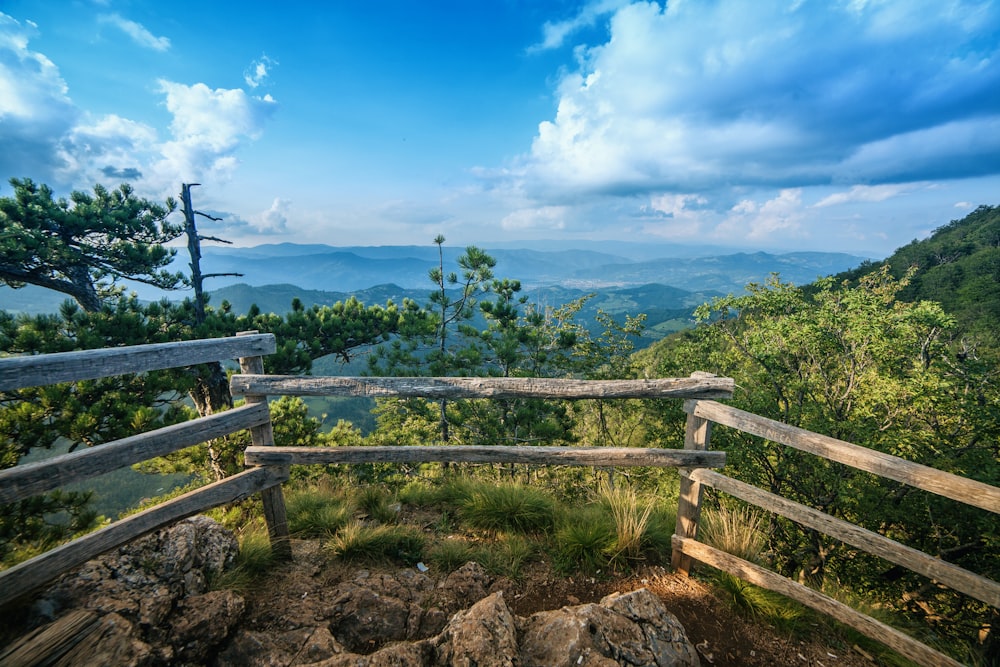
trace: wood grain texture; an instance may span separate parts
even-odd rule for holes
[[[727,398],[732,396],[734,381],[730,378],[706,377],[640,380],[589,380],[533,378],[384,377],[324,377],[239,374],[231,378],[231,390],[234,394],[334,396],[421,397],[437,399],[486,398],[542,398],[566,400],[608,398]]]
[[[916,572],[1000,609],[1000,584],[951,563],[939,559],[851,523],[841,520],[819,511],[710,470],[701,469],[689,472],[690,478],[809,527]]]
[[[703,491],[700,483],[687,475],[683,469],[680,480],[675,535],[684,538],[697,538],[699,526]],[[689,414],[686,421],[684,450],[706,453],[710,443],[712,422]],[[687,577],[693,566],[692,559],[681,551],[673,551],[671,557],[672,568]]]
[[[174,425],[37,462],[0,470],[0,503],[9,503],[74,482],[86,479],[204,442],[211,439],[269,422],[269,412],[266,404],[249,405]]]
[[[247,465],[271,465],[390,462],[433,462],[518,463],[545,465],[603,466],[626,467],[647,466],[668,467],[693,466],[722,468],[725,464],[725,452],[703,452],[663,449],[593,447],[582,448],[530,446],[398,446],[344,447],[261,447],[253,446],[245,451]]]
[[[187,366],[248,356],[272,354],[276,349],[274,334],[255,334],[246,336],[174,342],[49,354],[0,358],[0,392],[36,386],[101,378],[110,376]]]
[[[831,460],[995,513],[1000,513],[1000,488],[908,461],[904,459],[779,422],[712,401],[687,401],[684,406],[687,413]]]
[[[694,540],[675,536],[673,540],[673,549],[679,550],[699,561],[761,587],[777,592],[830,616],[881,643],[919,664],[928,667],[962,667],[960,663],[899,631],[853,609],[834,599],[747,561]]]
[[[288,478],[281,468],[255,468],[187,493],[107,526],[12,567],[0,573],[0,606],[30,592],[68,571],[103,553],[145,534],[184,518],[221,505],[241,500],[253,494],[279,484]]]
[[[292,554],[286,507],[282,490],[279,485],[263,490],[261,496],[265,519],[273,555],[280,560],[291,560]],[[274,447],[273,426],[269,418],[265,423],[251,428],[251,445],[258,447]],[[263,374],[263,360],[261,356],[247,356],[239,359],[241,373]],[[267,396],[260,394],[247,394],[245,398],[248,405],[267,405]],[[286,477],[290,474],[287,465],[283,465],[277,469]],[[251,331],[239,335],[250,336]]]

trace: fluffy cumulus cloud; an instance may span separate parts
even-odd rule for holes
[[[79,120],[80,114],[70,98],[67,86],[56,65],[43,54],[29,48],[30,39],[37,34],[37,27],[31,22],[22,23],[0,12],[0,147],[0,175],[27,175],[50,172],[63,164],[58,152],[60,140]]]
[[[714,219],[720,233],[733,233],[740,224],[747,239],[798,233],[802,228],[794,207],[806,208],[801,188],[830,185],[849,192],[844,197],[900,195],[893,185],[936,179],[960,179],[1000,172],[1000,6],[976,0],[894,0],[815,3],[729,0],[619,3],[605,0],[588,4],[574,19],[545,26],[543,41],[535,49],[574,45],[578,64],[559,79],[555,117],[540,124],[529,154],[507,176],[540,206],[567,205],[594,197],[633,197],[646,212],[657,212],[656,197],[696,193],[710,198],[714,218],[688,200],[669,206],[664,222],[650,221],[661,233],[675,235],[683,219],[689,231]],[[598,20],[606,22],[609,38],[600,44],[571,44],[577,30]],[[739,196],[740,191],[772,192],[754,200]],[[823,206],[839,203],[833,196]]]
[[[175,193],[181,182],[228,180],[238,165],[237,152],[242,145],[259,137],[277,104],[270,95],[253,96],[240,89],[213,89],[201,82],[191,85],[160,79],[157,89],[172,119],[166,131],[114,114],[98,116],[76,107],[55,63],[30,47],[30,41],[38,32],[37,26],[0,14],[0,146],[0,174],[29,175],[37,180],[65,187],[88,187],[94,183],[129,179],[143,192],[157,196]],[[145,46],[159,50],[169,48],[169,40],[153,36],[140,26],[115,15],[104,15],[99,20],[119,27]]]
[[[835,182],[890,182],[918,179],[924,175],[959,177],[997,171],[1000,152],[1000,42],[985,38],[1000,29],[997,7],[971,2],[798,3],[721,1],[711,2],[634,3],[611,14],[609,42],[583,50],[580,68],[562,78],[556,117],[541,124],[528,161],[529,170],[544,186],[607,192],[692,191],[730,183],[789,187]]]
[[[287,229],[288,215],[291,205],[291,201],[280,198],[275,198],[269,208],[256,216],[254,226],[258,233],[267,234],[284,233]]]
[[[159,147],[162,158],[152,168],[157,178],[164,181],[195,180],[227,180],[238,165],[237,150],[244,141],[259,137],[266,121],[278,105],[268,94],[262,97],[251,96],[241,89],[212,89],[202,83],[191,85],[161,80],[158,85],[165,98],[165,105],[173,117],[170,127],[171,138]]]

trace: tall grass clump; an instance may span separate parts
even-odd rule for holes
[[[505,576],[515,580],[521,576],[523,566],[537,556],[538,552],[537,545],[524,536],[517,534],[503,534],[492,545],[485,545],[476,550],[475,559],[486,571],[495,576]]]
[[[374,562],[390,561],[412,566],[422,560],[423,551],[425,544],[425,536],[416,528],[398,525],[387,525],[367,526],[356,520],[345,526],[326,543],[325,549],[331,556],[347,561],[359,561]]]
[[[444,572],[452,572],[468,562],[477,559],[478,551],[464,539],[454,538],[456,539],[442,539],[429,548],[427,554],[427,560],[429,564]]]
[[[507,483],[496,485],[480,484],[460,505],[461,519],[471,527],[495,532],[510,531],[529,533],[550,529],[554,523],[556,504],[552,497],[542,490],[514,483]]]
[[[605,483],[600,489],[600,497],[604,505],[608,507],[612,517],[615,531],[615,540],[609,554],[610,563],[616,565],[624,565],[631,561],[638,560],[642,555],[647,530],[654,508],[654,503],[650,500],[643,500],[633,488],[624,486],[612,487]]]
[[[266,528],[258,523],[246,528],[239,537],[239,550],[233,565],[223,572],[213,574],[209,582],[209,587],[214,590],[228,589],[243,592],[250,590],[260,581],[260,577],[276,562]]]
[[[754,563],[761,563],[766,544],[766,538],[763,529],[763,514],[746,506],[731,506],[723,505],[719,509],[707,513],[702,524],[702,531],[699,536],[701,540],[713,547]]]
[[[596,574],[608,565],[608,554],[613,550],[615,542],[615,529],[609,514],[600,506],[588,505],[567,514],[555,534],[555,542],[553,550],[553,562],[560,571],[567,573],[578,570],[588,574]]]
[[[343,493],[326,486],[322,485],[291,490],[286,495],[286,511],[290,533],[298,537],[326,537],[334,534],[350,521],[356,508],[355,503]]]
[[[392,502],[392,498],[388,491],[378,486],[370,485],[364,487],[358,492],[356,501],[359,508],[371,518],[381,523],[395,523],[398,519],[398,505]]]

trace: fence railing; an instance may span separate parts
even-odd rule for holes
[[[272,466],[253,468],[169,500],[118,521],[0,572],[0,606],[32,591],[90,559],[146,533],[211,508],[237,501],[259,492],[272,494],[265,497],[265,511],[271,518],[273,545],[281,552],[287,552],[287,527],[282,531],[284,508],[279,486],[288,476],[287,468]],[[271,425],[267,402],[248,400],[245,406],[36,462],[0,470],[0,504],[10,503],[63,486],[249,428],[255,445],[268,445]],[[243,369],[252,372],[260,370],[262,355],[274,353],[276,346],[273,334],[251,334],[227,338],[113,348],[30,356],[0,358],[0,393],[26,388],[189,366],[204,363],[239,359]]]
[[[703,486],[709,486],[906,568],[995,607],[1000,607],[1000,584],[994,581],[858,526],[711,470],[701,469],[682,470],[677,527],[673,542],[672,558],[675,569],[687,573],[694,559],[757,585],[778,592],[826,614],[922,665],[933,666],[948,665],[957,667],[960,663],[907,635],[828,596],[752,563],[697,541],[697,534]],[[689,400],[684,403],[688,415],[685,448],[695,450],[708,450],[712,425],[717,424],[732,428],[839,463],[995,513],[1000,513],[1000,488],[938,470],[833,438],[814,433],[709,400]]]
[[[241,373],[231,377],[231,392],[246,396],[246,404],[239,408],[43,461],[0,471],[0,503],[7,503],[244,429],[250,429],[252,443],[245,453],[248,470],[135,514],[0,573],[0,605],[22,595],[91,558],[143,534],[199,512],[261,492],[272,548],[282,557],[291,554],[281,486],[293,464],[439,461],[599,466],[657,466],[681,468],[681,481],[672,558],[676,570],[688,574],[695,560],[783,594],[827,614],[923,665],[960,665],[955,661],[914,639],[819,592],[697,540],[703,486],[709,486],[886,559],[996,607],[1000,607],[1000,584],[867,530],[710,470],[725,466],[725,452],[709,450],[713,423],[736,429],[999,514],[1000,489],[748,413],[709,399],[731,397],[734,380],[697,372],[688,378],[618,381],[591,381],[530,378],[367,378],[264,376],[262,356],[275,351],[273,335],[249,334],[232,338],[0,359],[0,391],[239,358]],[[377,447],[275,447],[266,397],[279,395],[319,396],[419,397],[431,399],[509,398],[583,399],[684,398],[687,417],[684,449],[578,447],[465,446]]]

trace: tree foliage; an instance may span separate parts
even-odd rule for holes
[[[997,440],[1000,435],[1000,397],[995,363],[956,353],[950,337],[956,323],[936,302],[904,302],[897,298],[908,282],[894,279],[886,266],[848,287],[826,279],[806,290],[773,279],[764,285],[749,285],[747,295],[720,298],[700,309],[700,316],[710,323],[660,348],[657,371],[666,377],[704,370],[736,379],[737,392],[732,403],[745,410],[994,485],[1000,483]],[[727,474],[875,531],[994,579],[1000,575],[1000,542],[988,513],[729,429],[714,430],[712,447],[727,450]],[[830,538],[775,517],[768,528],[773,565],[785,575],[819,584],[835,582],[915,613],[951,636],[969,631],[962,625],[982,620],[982,604],[946,593],[915,575],[907,575]],[[667,419],[684,423],[675,410]]]
[[[166,289],[174,288],[183,282],[183,276],[166,271],[175,251],[166,248],[163,244],[177,237],[183,229],[167,221],[167,217],[174,207],[172,200],[164,207],[135,196],[131,187],[125,184],[112,191],[96,184],[92,195],[79,191],[72,192],[69,199],[54,199],[52,190],[47,185],[37,185],[30,178],[10,180],[15,196],[0,198],[0,281],[15,288],[29,283],[62,292],[72,297],[87,311],[97,311],[118,279],[130,279]]]

